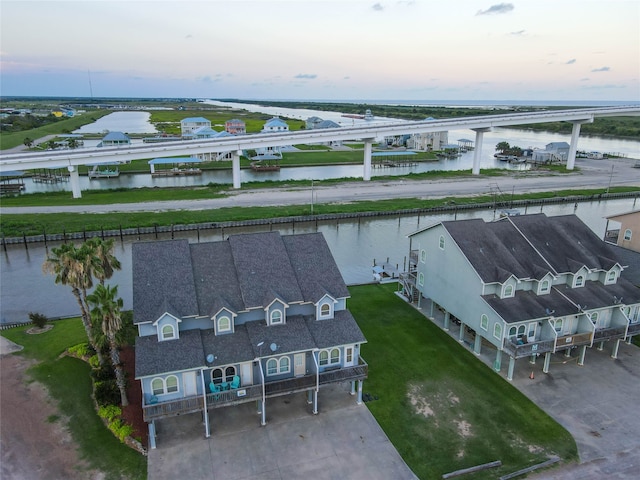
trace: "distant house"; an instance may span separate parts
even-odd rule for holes
[[[287,123],[283,120],[278,117],[273,117],[266,121],[262,128],[261,133],[282,132],[289,131],[289,127]]]
[[[604,242],[575,215],[548,217],[543,214],[508,216],[496,222],[485,222],[479,219],[441,222],[411,234],[409,271],[401,276],[403,292],[413,302],[430,304],[444,311],[444,328],[448,329],[454,319],[460,326],[459,340],[464,343],[470,334],[474,353],[480,354],[483,343],[491,345],[497,350],[493,369],[500,372],[503,353],[509,357],[508,379],[512,379],[516,359],[528,358],[533,363],[538,355],[544,355],[543,372],[548,373],[552,354],[562,352],[568,357],[573,349],[578,349],[578,364],[583,366],[587,347],[597,346],[601,349],[608,340],[614,343],[612,357],[616,358],[620,341],[640,334],[640,290],[621,275],[626,266],[613,249]]]
[[[605,237],[605,241],[612,243],[624,248],[632,250],[636,252],[640,252],[640,210],[636,210],[607,217],[607,224]],[[609,228],[610,222],[618,226],[617,228]]]
[[[133,294],[134,323],[139,327],[136,342],[136,378],[142,384],[144,420],[148,422],[152,449],[155,444],[155,421],[170,416],[199,412],[203,415],[206,437],[210,435],[208,411],[212,409],[254,401],[258,402],[262,425],[266,424],[266,408],[270,398],[306,391],[314,413],[318,413],[318,391],[327,384],[349,382],[359,404],[362,400],[362,384],[368,373],[367,365],[360,356],[360,347],[366,340],[347,307],[349,293],[322,233],[282,236],[277,232],[242,235],[233,235],[224,241],[190,244],[186,239],[137,243],[132,248]]]
[[[534,149],[532,153],[532,160],[535,162],[541,162],[546,163],[567,161],[570,145],[566,142],[553,142],[546,144],[544,151],[543,149]]]
[[[190,117],[181,120],[181,136],[188,136],[195,131],[205,127],[211,128],[211,123],[208,119],[201,117]]]
[[[287,123],[278,117],[273,117],[266,121],[260,133],[272,133],[276,132],[279,133],[289,131],[289,128]],[[282,146],[274,146],[272,147],[264,147],[256,149],[256,157],[252,157],[258,160],[262,159],[273,160],[282,159]]]
[[[441,131],[439,132],[434,132],[418,133],[410,135],[406,142],[406,146],[408,149],[422,151],[428,151],[441,150],[444,144],[448,144],[448,131]],[[435,120],[433,117],[428,117],[424,121]]]
[[[97,146],[100,147],[113,147],[126,146],[131,144],[131,140],[125,133],[119,132],[109,132],[103,137],[101,141]]]
[[[339,124],[331,120],[323,120],[318,117],[309,117],[306,122],[306,128],[313,130],[329,129],[342,128]],[[334,140],[332,141],[321,142],[317,143],[330,146],[338,146],[342,145],[342,140]]]
[[[230,134],[235,135],[242,135],[246,134],[246,126],[244,121],[237,119],[232,119],[225,122],[225,131]]]
[[[316,128],[316,126],[323,122],[323,119],[317,116],[311,116],[306,119],[305,124],[306,129],[309,130]]]

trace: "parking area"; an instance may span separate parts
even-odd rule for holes
[[[314,416],[303,392],[267,400],[267,425],[262,428],[255,402],[210,411],[212,435],[206,440],[201,413],[170,418],[156,422],[158,431],[157,448],[149,452],[148,465],[148,479],[153,480],[188,478],[263,480],[274,480],[300,478],[329,479],[381,479],[413,480],[417,478],[404,462],[364,404],[358,406],[345,383],[321,388],[319,395],[319,414]]]

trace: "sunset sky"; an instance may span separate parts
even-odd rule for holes
[[[190,97],[205,98],[345,100],[538,100],[640,101],[640,0],[524,0],[509,2],[458,0],[453,1],[397,0],[311,0],[93,1],[0,1],[0,95],[108,97]]]

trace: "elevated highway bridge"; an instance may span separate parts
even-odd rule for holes
[[[41,168],[69,168],[73,197],[78,199],[81,195],[77,166],[82,165],[121,162],[159,157],[188,156],[210,153],[232,153],[233,188],[240,188],[240,157],[243,150],[299,144],[309,144],[335,141],[358,140],[364,142],[363,178],[367,182],[371,177],[371,161],[372,147],[376,138],[399,135],[445,131],[457,129],[469,129],[475,131],[475,149],[472,174],[479,174],[483,134],[495,127],[499,127],[561,121],[571,122],[573,126],[567,164],[569,170],[574,168],[577,145],[581,123],[592,123],[595,117],[640,115],[640,105],[628,106],[578,109],[476,116],[441,120],[401,121],[382,124],[315,130],[307,130],[254,134],[213,139],[204,139],[147,145],[112,148],[99,148],[0,155],[0,173],[18,170],[29,170]]]

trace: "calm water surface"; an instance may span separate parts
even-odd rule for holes
[[[490,221],[495,219],[495,211],[468,211],[458,214],[448,214],[394,217],[338,222],[334,221],[302,224],[278,226],[282,234],[295,234],[319,231],[323,233],[347,284],[365,283],[372,281],[371,267],[374,260],[382,264],[388,257],[391,264],[398,264],[402,271],[409,247],[408,234],[438,221],[459,219],[480,218]],[[30,246],[28,250],[19,245],[11,245],[0,256],[0,323],[27,321],[28,312],[40,312],[52,317],[78,315],[78,306],[68,287],[54,284],[53,276],[43,274],[41,268],[47,254],[44,245]],[[520,213],[544,213],[550,216],[575,213],[600,237],[604,236],[607,215],[628,211],[637,208],[633,198],[598,202],[586,202],[575,205],[557,205],[541,207],[532,207]],[[115,254],[122,264],[122,270],[115,273],[110,283],[117,284],[126,309],[132,308],[131,245],[137,238],[130,237],[121,242],[117,238]],[[269,226],[258,228],[239,228],[201,232],[199,242],[224,240],[230,235],[268,230]],[[198,242],[197,232],[182,232],[177,238],[186,238],[193,243]],[[151,235],[140,240],[154,240],[155,236]],[[169,233],[158,238],[169,239]]]

